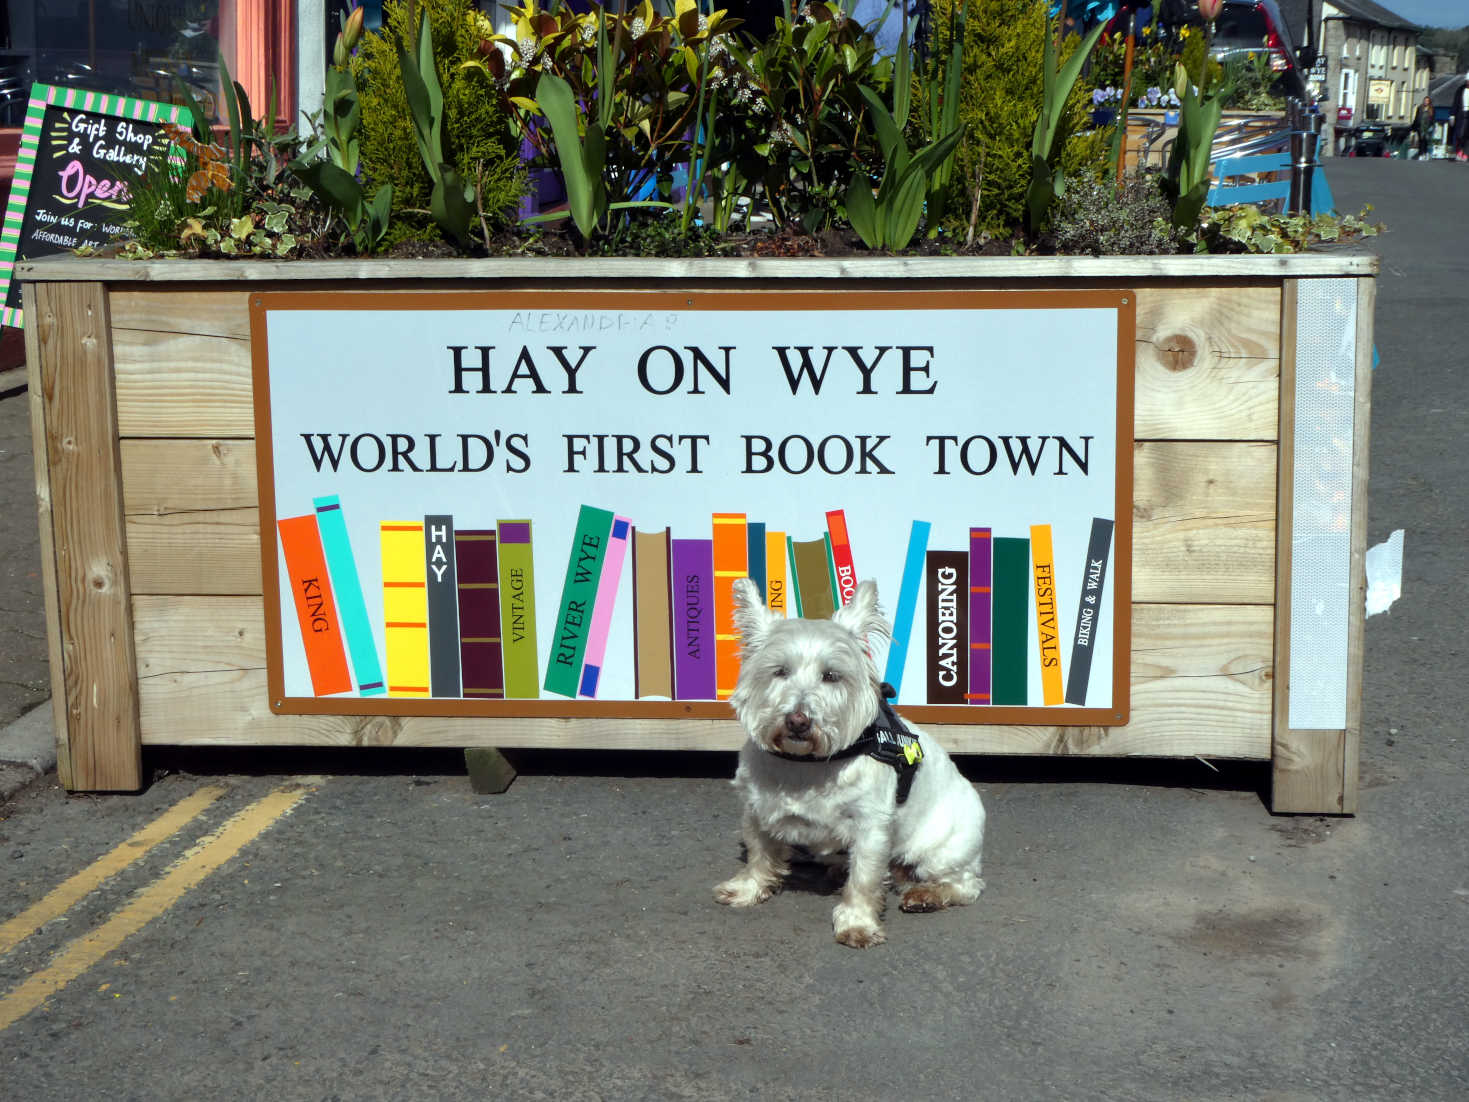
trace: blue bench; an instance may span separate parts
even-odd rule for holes
[[[1207,200],[1209,206],[1219,206],[1243,203],[1259,203],[1279,199],[1282,206],[1288,201],[1290,161],[1288,152],[1224,158],[1214,163],[1214,172],[1219,182],[1210,189]],[[1335,203],[1322,167],[1318,164],[1313,170],[1311,193],[1311,214],[1327,213],[1335,210]],[[1251,183],[1230,183],[1231,178],[1260,176],[1271,173],[1283,173],[1282,179]]]

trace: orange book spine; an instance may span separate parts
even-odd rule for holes
[[[340,622],[335,603],[315,513],[279,520],[277,526],[301,633],[314,696],[325,696],[350,691],[352,687]]]
[[[748,575],[747,519],[745,514],[729,514],[715,513],[712,518],[712,534],[714,577],[716,684],[716,699],[728,699],[736,685],[739,669],[739,644],[734,625],[733,587],[735,580]]]

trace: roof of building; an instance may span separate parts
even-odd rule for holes
[[[1454,94],[1469,78],[1469,74],[1452,73],[1433,78],[1430,82],[1427,93],[1435,106],[1452,107]]]
[[[1372,0],[1324,0],[1332,7],[1336,9],[1346,18],[1388,28],[1409,29],[1418,29],[1419,25],[1395,13]]]

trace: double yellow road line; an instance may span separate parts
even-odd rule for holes
[[[294,786],[280,788],[251,804],[195,843],[157,879],[136,893],[124,907],[99,926],[63,946],[49,965],[0,998],[0,1032],[6,1029],[39,1006],[176,903],[184,894],[225,863],[303,800],[311,789]],[[46,924],[62,915],[116,874],[127,868],[190,823],[227,791],[212,785],[193,792],[87,868],[80,871],[24,911],[0,925],[0,957],[5,955]]]

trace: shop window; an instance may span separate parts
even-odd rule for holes
[[[33,81],[172,102],[192,97],[213,123],[226,121],[221,91],[221,60],[246,90],[257,115],[264,109],[271,86],[275,87],[281,118],[294,116],[295,62],[295,0],[3,0],[0,4],[9,49],[0,53],[0,67],[28,86]]]

